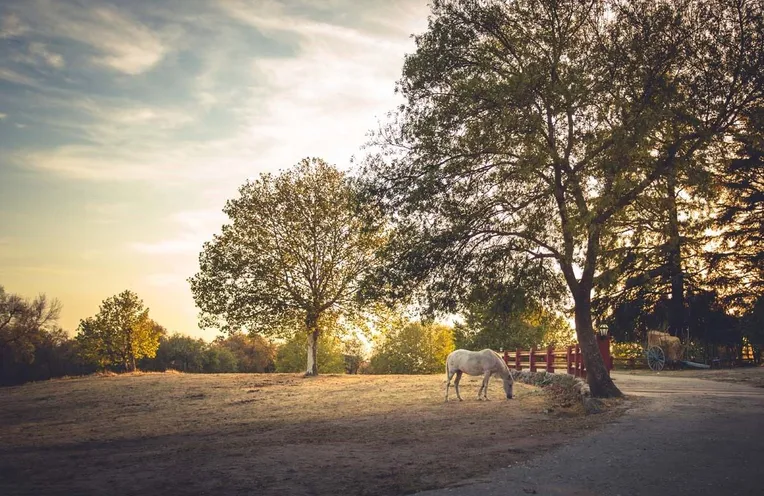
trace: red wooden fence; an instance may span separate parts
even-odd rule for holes
[[[529,369],[532,373],[542,369],[552,373],[559,370],[563,370],[567,373],[579,377],[586,377],[586,370],[580,348],[578,344],[557,351],[551,346],[545,349],[538,349],[522,350],[518,349],[513,352],[507,350],[503,351],[503,358],[509,367],[518,370]],[[603,338],[597,338],[600,352],[605,362],[608,372],[613,369],[613,361],[610,351],[610,337]]]

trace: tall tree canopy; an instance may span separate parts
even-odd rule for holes
[[[744,120],[745,124],[735,136],[734,143],[737,147],[735,155],[726,161],[718,176],[719,181],[723,186],[719,213],[715,226],[721,234],[717,239],[719,243],[710,254],[714,286],[722,288],[730,303],[751,308],[758,298],[764,298],[764,102],[747,114]]]
[[[363,276],[374,267],[375,253],[383,240],[380,231],[368,221],[345,174],[320,159],[304,159],[293,168],[277,175],[265,174],[241,187],[239,198],[227,201],[224,211],[231,220],[211,242],[206,242],[200,257],[200,270],[190,281],[195,301],[201,312],[201,325],[231,331],[246,329],[254,333],[288,336],[297,331],[308,337],[307,375],[317,375],[316,347],[323,323],[352,318],[361,312],[357,297]]]
[[[373,142],[380,150],[368,158],[365,171],[371,176],[370,190],[395,217],[401,261],[389,269],[389,278],[422,282],[435,298],[448,302],[470,285],[470,277],[495,258],[515,257],[554,261],[564,277],[575,304],[576,331],[584,356],[593,396],[619,396],[599,354],[593,332],[591,296],[597,284],[602,239],[612,228],[613,218],[673,170],[694,160],[712,160],[739,124],[741,113],[762,99],[764,41],[761,2],[740,0],[434,0],[427,31],[416,38],[417,50],[407,57],[398,89],[406,100],[388,126],[382,128]]]
[[[136,361],[144,357],[151,358],[155,357],[162,336],[166,333],[165,329],[149,318],[149,310],[135,292],[127,290],[103,301],[96,316],[81,320],[76,338],[86,359],[100,367],[122,366],[125,370],[132,371],[136,370]]]

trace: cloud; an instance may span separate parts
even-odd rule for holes
[[[7,118],[7,114],[4,113],[0,113],[0,120],[3,120]]]
[[[12,18],[10,32],[18,32],[22,18],[28,28],[21,32],[31,31],[35,36],[70,40],[85,44],[94,52],[90,59],[95,63],[125,74],[136,75],[147,71],[159,63],[171,49],[159,33],[155,32],[126,12],[110,5],[89,2],[86,7],[70,2],[47,0],[30,0],[17,6],[17,11],[11,14]],[[53,54],[51,61],[55,64],[64,62]]]
[[[112,203],[108,204],[88,203],[83,206],[90,222],[101,225],[108,225],[117,223],[123,221],[130,208],[129,204],[123,203]]]
[[[32,86],[34,87],[38,85],[33,79],[25,75],[19,73],[9,68],[5,67],[0,67],[0,80],[4,80],[13,83],[21,85]]]
[[[0,39],[5,39],[18,37],[23,34],[28,30],[28,27],[23,24],[18,16],[13,13],[9,13],[0,20]]]
[[[170,255],[199,252],[202,244],[192,239],[169,239],[151,243],[133,243],[131,246],[135,252],[144,254],[157,255]]]
[[[201,249],[204,242],[212,238],[213,233],[219,231],[221,227],[227,218],[221,210],[193,210],[179,211],[170,215],[165,221],[171,226],[169,230],[175,232],[174,237],[153,242],[142,242],[130,244],[133,250],[142,254],[161,255],[198,253]]]
[[[65,277],[74,276],[80,273],[80,271],[74,268],[51,265],[20,265],[12,268],[12,270],[28,273],[41,274],[49,276],[58,276]]]
[[[186,283],[187,276],[174,273],[157,273],[153,274],[150,274],[145,277],[146,283],[150,286],[162,288],[173,286],[187,286],[187,281]]]
[[[48,50],[45,44],[37,42],[30,43],[28,50],[30,54],[43,60],[47,64],[55,68],[60,69],[64,67],[64,60],[62,56]]]

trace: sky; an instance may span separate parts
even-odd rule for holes
[[[361,155],[367,132],[401,101],[393,92],[406,54],[414,50],[411,34],[424,31],[428,12],[426,0],[111,0],[3,0],[0,4],[0,283],[7,291],[29,297],[42,293],[62,301],[61,326],[73,335],[80,320],[97,313],[100,302],[128,288],[139,294],[153,318],[169,330],[212,340],[219,332],[200,328],[187,279],[196,272],[203,242],[212,238],[226,220],[221,207],[249,177],[290,167],[306,156],[321,157],[343,169],[350,166],[351,157]]]

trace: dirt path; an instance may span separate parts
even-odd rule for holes
[[[764,388],[667,375],[631,375],[613,373],[617,384],[626,394],[636,398],[633,408],[615,423],[594,434],[531,461],[497,471],[481,479],[488,482],[474,481],[458,488],[419,493],[423,496],[563,495],[570,496],[634,496],[668,494],[676,496],[721,495],[764,495],[761,467],[764,463]]]

